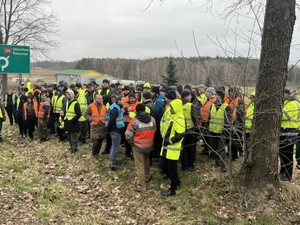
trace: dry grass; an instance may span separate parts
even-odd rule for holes
[[[6,122],[3,129],[4,141],[1,145],[0,158],[0,224],[217,224],[300,224],[299,193],[298,185],[300,181],[298,176],[294,178],[293,182],[284,184],[280,195],[266,202],[254,198],[246,202],[240,190],[233,186],[227,174],[223,174],[213,167],[215,162],[197,154],[197,170],[193,172],[179,172],[183,184],[174,197],[162,197],[161,192],[169,187],[169,180],[163,180],[156,163],[151,169],[154,178],[149,184],[147,193],[134,193],[134,184],[135,174],[133,161],[123,159],[124,149],[119,152],[118,159],[121,164],[118,172],[112,172],[108,166],[108,155],[102,156],[99,162],[94,160],[91,156],[91,143],[81,146],[76,154],[68,153],[68,143],[59,143],[53,136],[49,141],[42,144],[18,137],[18,131],[16,126],[10,127]],[[238,162],[234,168],[239,169]],[[198,146],[198,153],[202,148]]]

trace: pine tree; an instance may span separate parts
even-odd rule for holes
[[[178,83],[178,78],[176,74],[178,70],[178,68],[176,68],[176,64],[174,62],[172,56],[169,61],[165,70],[166,74],[167,75],[162,75],[163,79],[163,83],[167,84],[169,86],[176,86]]]

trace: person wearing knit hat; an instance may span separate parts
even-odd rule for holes
[[[181,98],[183,99],[192,94],[191,93],[189,90],[183,90],[181,93]],[[190,101],[190,100],[189,99],[189,101]]]
[[[144,84],[143,88],[143,92],[150,92],[151,88],[151,84],[148,82]]]
[[[172,100],[176,99],[176,92],[174,90],[170,90],[166,92],[165,97],[169,100],[171,101]]]
[[[208,87],[208,89],[207,87],[205,91],[210,93],[212,95],[210,96],[215,96],[216,92],[214,88],[212,87]]]
[[[78,138],[77,133],[79,129],[79,123],[78,121],[81,115],[81,112],[79,104],[74,98],[75,98],[73,90],[67,90],[66,92],[67,104],[66,108],[65,125],[65,131],[67,131],[67,136],[69,141],[71,153],[75,153],[78,149]]]
[[[191,93],[192,89],[191,85],[185,85],[184,88],[184,90],[189,90]]]
[[[145,112],[145,105],[139,103],[136,107],[136,114],[135,118],[131,120],[127,127],[125,134],[126,141],[131,145],[132,149],[133,156],[135,164],[137,179],[134,190],[137,192],[146,191],[146,183],[150,181],[151,179],[149,159],[150,152],[153,150],[154,138],[155,133],[156,129],[156,124],[155,119]]]
[[[198,88],[198,95],[197,97],[199,101],[203,104],[204,103],[206,99],[205,96],[205,92],[206,86],[204,84],[200,84]]]

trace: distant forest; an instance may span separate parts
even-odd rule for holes
[[[256,83],[259,65],[259,60],[239,57],[234,58],[216,57],[215,58],[209,57],[173,58],[173,60],[177,67],[177,74],[180,84],[198,85],[202,83],[205,84],[209,79],[209,82],[215,85],[234,86],[254,86]],[[40,61],[32,63],[32,68],[50,69],[61,70],[72,69],[93,70],[116,77],[120,79],[133,80],[140,80],[157,84],[162,82],[162,75],[166,74],[165,70],[170,59],[168,56],[163,58],[141,59],[129,59],[119,58],[115,59],[109,58],[102,59],[92,58],[84,58],[78,61],[71,62],[57,61]],[[300,68],[297,66],[290,65],[288,73],[288,82],[294,85],[300,85]]]

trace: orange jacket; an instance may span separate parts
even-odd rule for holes
[[[124,107],[128,107],[131,109],[127,112],[135,112],[136,108],[136,106],[141,102],[137,101],[136,102],[132,104],[128,102],[125,103]],[[127,122],[128,122],[132,119],[128,116],[130,115],[125,115],[124,117],[124,121]]]

